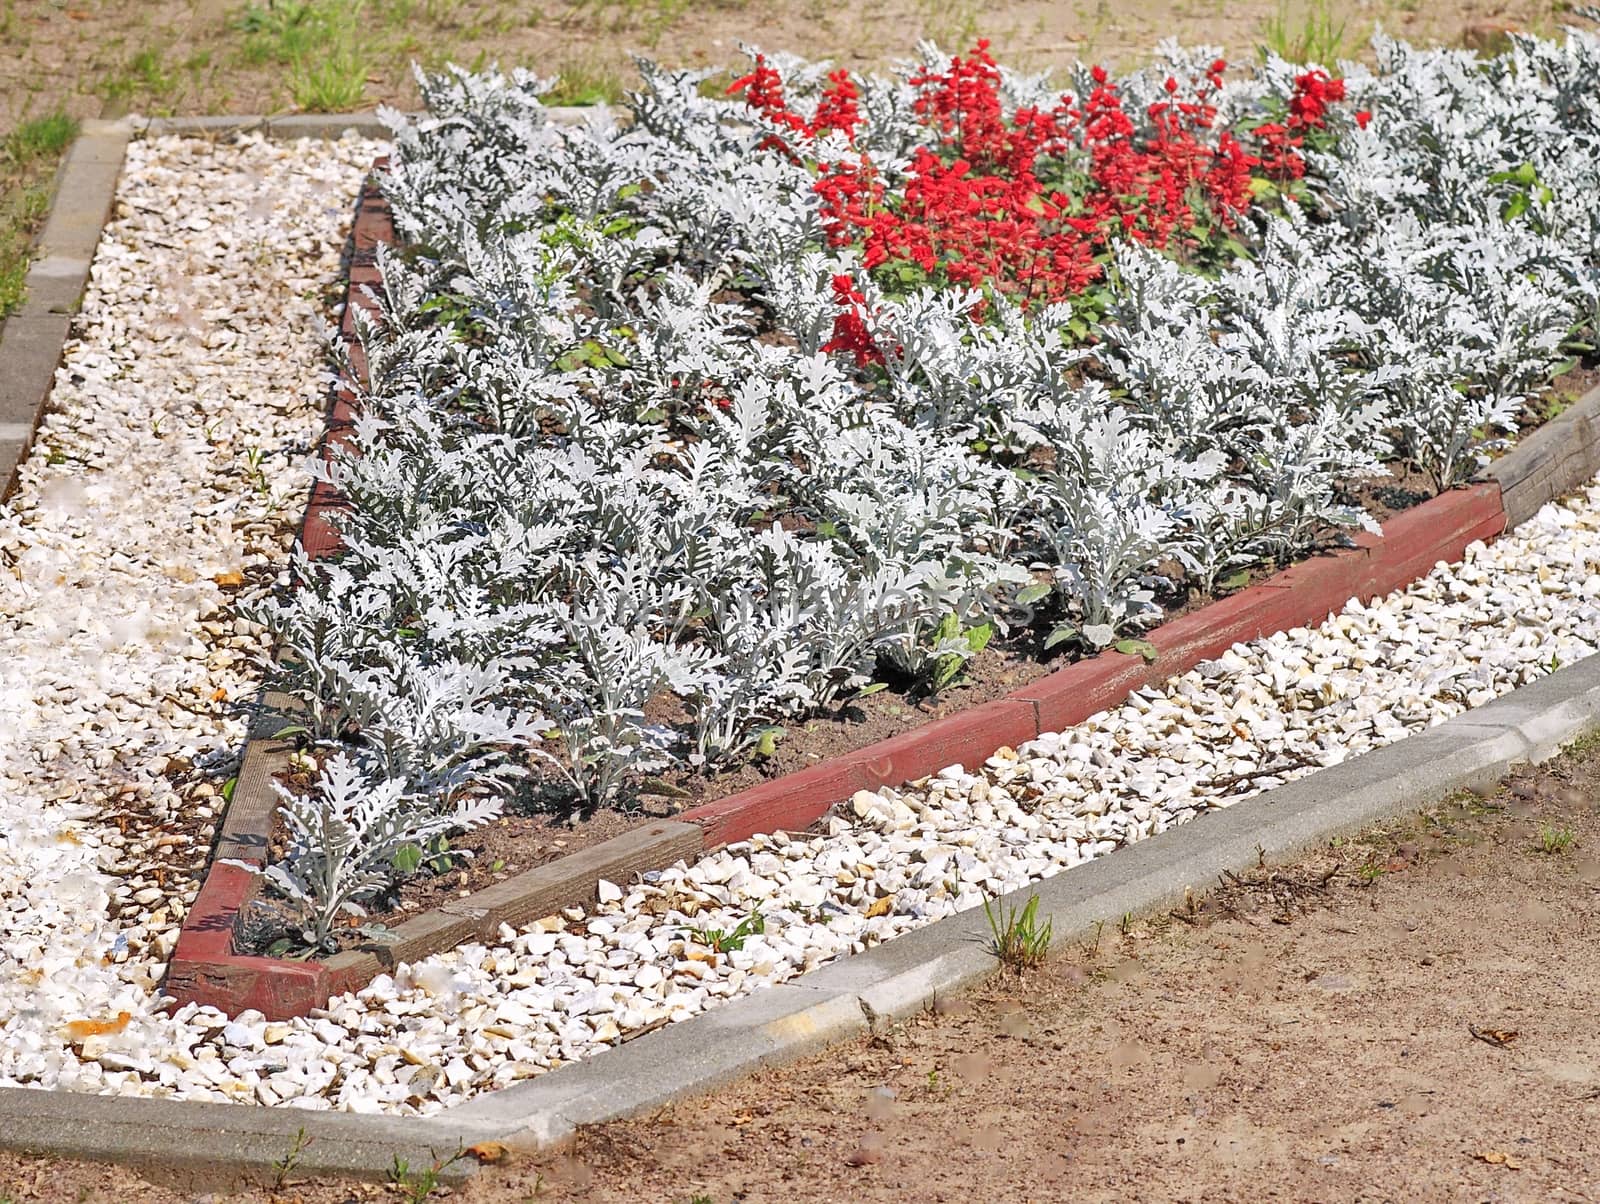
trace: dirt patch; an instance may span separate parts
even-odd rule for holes
[[[470,1204],[540,1201],[762,1201],[1347,1200],[1582,1200],[1600,1196],[1600,960],[1593,955],[1600,903],[1600,740],[1512,777],[1498,790],[1450,799],[1420,818],[1370,832],[1294,863],[1234,877],[1174,913],[1116,927],[1021,980],[1007,973],[884,1034],[752,1078],[646,1119],[588,1130],[568,1157],[489,1170],[448,1198]],[[153,1184],[125,1170],[0,1154],[0,1192],[19,1204],[67,1199],[125,1204],[192,1204],[193,1193]],[[383,1187],[318,1182],[212,1198],[326,1204],[397,1198]]]
[[[1113,6],[1093,0],[1034,0],[988,9],[976,1],[870,0],[849,7],[812,0],[719,0],[691,5],[677,0],[558,0],[534,6],[512,0],[367,0],[360,12],[361,104],[416,103],[409,62],[497,62],[571,76],[574,96],[610,93],[633,82],[631,51],[679,64],[734,66],[741,39],[856,66],[876,66],[913,54],[918,37],[929,37],[952,50],[987,35],[1006,61],[1034,71],[1080,59],[1126,68],[1145,56],[1162,37],[1222,45],[1241,62],[1267,42],[1291,51],[1306,44],[1315,4],[1246,0],[1223,7],[1128,0]],[[285,0],[56,0],[0,5],[0,133],[28,114],[64,107],[78,116],[97,116],[103,104],[148,113],[265,112],[293,105],[291,67],[282,59],[295,45],[250,11],[338,8],[340,0],[290,4]],[[1338,10],[1314,48],[1336,56],[1359,56],[1375,25],[1410,40],[1500,49],[1486,32],[1522,28],[1547,35],[1572,18],[1566,3],[1469,0],[1465,3],[1370,5]]]
[[[436,850],[419,850],[420,863],[414,872],[400,879],[392,893],[365,905],[366,915],[346,918],[335,936],[341,950],[367,946],[375,930],[390,929],[415,916],[624,833],[650,817],[636,813],[602,810],[585,817],[510,813],[491,823],[450,837],[446,845]],[[280,955],[304,948],[297,934],[301,927],[291,906],[270,894],[252,901],[241,915],[234,934],[237,952]],[[269,848],[272,861],[282,861],[287,848],[287,832],[280,814],[275,820]],[[294,787],[303,791],[310,783],[302,778]]]

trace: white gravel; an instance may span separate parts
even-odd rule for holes
[[[960,910],[1229,802],[1439,722],[1595,651],[1600,638],[1600,486],[1391,598],[1231,652],[1076,728],[903,790],[857,795],[817,837],[765,837],[630,883],[607,884],[594,914],[572,909],[490,947],[469,946],[402,971],[308,1019],[278,1024],[187,1008],[158,1016],[146,989],[165,943],[148,922],[107,918],[122,855],[109,845],[102,807],[127,782],[126,806],[158,816],[190,807],[155,772],[158,757],[201,759],[238,741],[238,723],[162,707],[162,698],[248,689],[242,671],[210,665],[218,639],[202,625],[221,600],[210,576],[279,552],[270,502],[221,472],[246,446],[304,439],[316,372],[312,302],[297,294],[328,279],[332,243],[312,242],[298,268],[273,256],[258,278],[216,262],[218,278],[187,286],[232,297],[234,338],[218,348],[178,331],[155,359],[109,317],[172,307],[171,291],[150,286],[190,255],[184,213],[226,226],[254,221],[208,184],[209,202],[132,211],[103,255],[84,333],[63,377],[65,413],[44,443],[97,465],[90,475],[32,464],[21,514],[3,528],[7,563],[20,556],[17,586],[0,577],[8,627],[0,651],[18,655],[0,698],[29,717],[0,753],[10,793],[0,803],[0,827],[23,836],[0,847],[0,903],[13,912],[0,946],[0,1083],[421,1114],[601,1049],[632,1028],[679,1018]],[[271,238],[333,237],[371,146],[206,151],[178,142],[139,147],[123,196],[171,197],[173,173],[261,171],[282,191]],[[152,412],[188,413],[202,371],[211,377],[226,447],[170,432],[155,441],[142,434]],[[718,957],[707,941],[756,913],[765,927]],[[73,1018],[120,1022],[120,1031],[88,1036],[65,1027]],[[268,535],[258,551],[238,524],[248,515]],[[133,949],[122,964],[100,964],[122,936]],[[101,591],[88,605],[66,582]],[[188,514],[219,505],[210,527]],[[127,576],[100,586],[106,564]],[[223,389],[240,371],[253,383]]]
[[[160,1025],[146,1022],[152,986],[176,934],[210,835],[210,819],[245,729],[230,707],[254,696],[253,631],[227,617],[227,594],[241,582],[273,577],[305,499],[304,451],[317,436],[325,394],[319,336],[325,312],[321,291],[335,285],[355,190],[378,145],[352,141],[308,153],[253,140],[231,147],[166,139],[131,144],[116,213],[97,252],[88,292],[20,489],[0,512],[0,970],[0,1081],[73,1081],[78,1061],[60,1038],[65,1022],[132,1019],[128,1032],[152,1044],[166,1039]]]

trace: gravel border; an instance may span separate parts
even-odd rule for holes
[[[519,1152],[549,1151],[569,1142],[578,1127],[635,1115],[706,1090],[771,1062],[794,1059],[821,1046],[867,1033],[885,1020],[910,1014],[995,972],[985,918],[970,910],[534,1079],[422,1119],[0,1089],[0,1148],[230,1174],[269,1173],[301,1130],[310,1140],[298,1164],[303,1174],[330,1173],[382,1179],[398,1155],[411,1161],[444,1158],[477,1141],[496,1140]],[[1517,764],[1545,760],[1567,743],[1600,727],[1600,656],[1595,656],[1424,732],[1187,823],[1009,895],[1003,902],[1019,905],[1035,892],[1054,925],[1053,945],[1080,941],[1100,925],[1164,908],[1207,888],[1220,873],[1288,859],[1305,849],[1437,801],[1454,790],[1487,784]],[[456,1182],[473,1172],[465,1158],[445,1173]]]

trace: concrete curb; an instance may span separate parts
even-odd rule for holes
[[[479,1141],[495,1139],[521,1152],[550,1151],[569,1141],[580,1126],[625,1118],[704,1091],[766,1064],[794,1059],[825,1045],[865,1034],[886,1020],[908,1015],[995,972],[983,911],[964,912],[566,1067],[424,1120],[0,1089],[0,1148],[213,1172],[215,1176],[268,1175],[301,1130],[308,1139],[300,1171],[383,1178],[397,1155],[417,1166]],[[1422,733],[1220,810],[1007,896],[1003,905],[1020,905],[1037,893],[1057,946],[1081,940],[1103,924],[1167,908],[1209,888],[1221,873],[1288,859],[1311,847],[1437,802],[1454,790],[1492,783],[1516,764],[1543,760],[1577,737],[1600,728],[1600,656],[1595,656]],[[464,1161],[447,1173],[460,1179],[471,1172]]]
[[[227,1191],[247,1180],[271,1180],[274,1165],[300,1143],[304,1147],[296,1165],[296,1176],[333,1175],[376,1180],[386,1179],[397,1157],[416,1169],[449,1159],[456,1151],[496,1135],[496,1127],[446,1118],[396,1118],[215,1103],[126,1098],[0,1087],[0,1147],[22,1153],[116,1162],[163,1176],[179,1176],[195,1186]],[[441,1182],[460,1183],[477,1169],[468,1157],[441,1171]]]
[[[132,123],[85,120],[58,171],[50,214],[36,244],[37,255],[26,277],[26,297],[22,308],[0,323],[0,501],[10,496],[16,485],[18,468],[32,446],[89,272],[102,228],[109,217],[126,147],[132,135]]]

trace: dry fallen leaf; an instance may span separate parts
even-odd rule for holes
[[[509,1150],[503,1143],[495,1141],[484,1141],[468,1147],[466,1152],[481,1163],[488,1164],[497,1164],[506,1160],[509,1155]]]
[[[235,570],[230,570],[221,573],[215,574],[212,579],[219,587],[236,587],[242,585],[243,581],[242,573]]]
[[[895,900],[893,895],[887,895],[878,899],[869,906],[865,914],[867,918],[875,918],[887,915],[893,911]]]
[[[1514,1030],[1487,1028],[1479,1028],[1469,1023],[1467,1027],[1473,1037],[1494,1047],[1504,1049],[1509,1047],[1518,1037],[1518,1032]]]
[[[106,1020],[83,1019],[68,1022],[65,1026],[65,1032],[70,1042],[80,1043],[90,1037],[119,1033],[125,1030],[131,1019],[130,1013],[122,1010],[114,1019]]]
[[[222,688],[217,688],[211,695],[211,700],[215,702],[223,701],[227,699],[227,691]]]
[[[1478,1152],[1474,1157],[1490,1165],[1502,1165],[1511,1170],[1522,1170],[1522,1164],[1515,1158],[1502,1151],[1491,1151]]]

